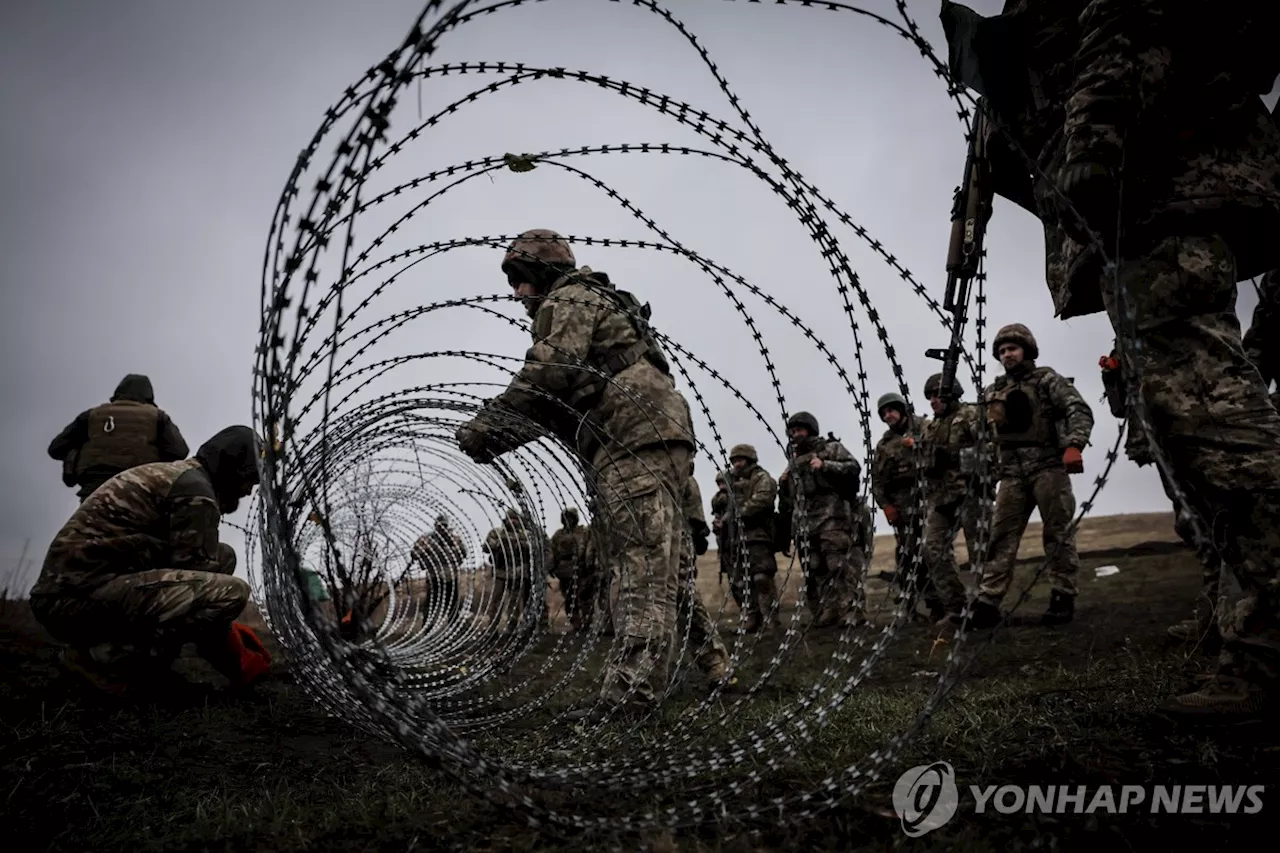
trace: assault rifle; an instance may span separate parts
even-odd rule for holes
[[[971,285],[978,273],[982,255],[986,226],[991,215],[994,192],[990,178],[990,165],[985,138],[987,131],[986,100],[980,99],[975,110],[962,182],[954,191],[950,241],[946,262],[947,282],[942,308],[952,314],[950,345],[945,349],[930,349],[925,352],[926,357],[943,361],[941,393],[949,393],[957,373],[963,344]]]

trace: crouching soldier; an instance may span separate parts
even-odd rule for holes
[[[805,588],[807,603],[813,615],[815,629],[829,627],[843,621],[856,625],[866,624],[865,606],[857,591],[862,588],[861,574],[864,564],[865,533],[860,531],[862,502],[857,495],[862,466],[838,440],[821,437],[817,418],[808,412],[798,412],[787,421],[793,457],[779,479],[779,523],[798,544],[804,538],[808,553]]]
[[[738,586],[744,602],[739,606],[746,618],[745,631],[754,632],[761,629],[766,615],[773,611],[776,594],[775,578],[777,569],[774,546],[774,527],[777,484],[773,477],[758,464],[758,456],[754,446],[739,443],[730,449],[732,498],[729,503],[728,529],[734,552],[732,582]],[[781,623],[775,612],[772,621],[775,625]]]
[[[66,668],[103,690],[121,695],[158,686],[156,682],[174,678],[168,671],[186,642],[194,642],[200,655],[236,687],[246,686],[266,671],[270,659],[249,629],[233,624],[251,596],[247,582],[232,576],[236,563],[234,550],[217,540],[220,515],[233,513],[257,483],[261,443],[249,427],[233,426],[214,435],[190,460],[144,464],[117,474],[89,495],[52,541],[30,600],[34,616],[54,637],[70,646],[61,655]]]

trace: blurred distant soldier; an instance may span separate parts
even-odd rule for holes
[[[917,507],[923,493],[914,491],[917,478],[914,450],[928,422],[910,411],[904,396],[890,391],[877,400],[877,413],[888,428],[877,444],[872,463],[872,496],[893,528],[895,540],[895,582],[899,591],[897,600],[902,601],[906,594],[912,574],[912,550],[915,549],[915,592],[909,609],[914,612],[914,601],[925,593],[928,581],[923,559],[917,547],[920,543],[923,520]]]
[[[511,288],[533,319],[532,342],[523,366],[505,391],[489,402],[456,433],[460,448],[478,462],[487,462],[549,432],[577,451],[600,510],[592,515],[603,520],[601,556],[620,567],[621,585],[619,603],[623,641],[615,644],[602,681],[601,698],[607,707],[628,703],[636,710],[652,708],[665,681],[675,614],[671,590],[678,582],[679,543],[683,528],[679,502],[695,442],[690,409],[673,382],[668,361],[649,323],[649,309],[630,293],[615,287],[608,275],[577,265],[567,240],[552,231],[538,228],[521,234],[504,255],[502,267]]]
[[[52,541],[30,600],[33,614],[54,637],[70,645],[61,658],[68,669],[104,690],[123,695],[174,680],[168,670],[187,642],[195,643],[200,655],[237,687],[245,686],[267,671],[270,659],[250,629],[233,623],[251,597],[248,584],[232,575],[237,560],[233,549],[217,540],[221,515],[233,513],[257,483],[261,443],[249,427],[237,426],[220,431],[201,447],[193,459],[134,466],[108,480],[83,502]]]
[[[734,553],[731,580],[739,589],[742,600],[741,607],[746,618],[744,631],[753,632],[763,629],[766,614],[773,613],[771,623],[776,626],[781,623],[774,608],[777,595],[775,578],[777,569],[775,555],[775,505],[777,494],[777,482],[758,462],[758,454],[751,444],[737,444],[730,449],[731,469],[729,479],[731,494],[725,526],[728,530]]]
[[[779,478],[778,527],[784,535],[779,537],[778,550],[789,550],[792,538],[798,543],[803,536],[807,548],[806,597],[815,628],[827,628],[843,621],[857,625],[866,624],[865,604],[857,592],[863,585],[865,531],[861,530],[861,512],[865,506],[858,494],[862,466],[835,437],[821,438],[817,418],[809,412],[797,412],[787,422],[793,457]]]
[[[603,534],[601,525],[597,517],[593,517],[583,538],[583,551],[580,561],[584,576],[581,592],[582,609],[579,617],[584,628],[596,623],[595,613],[599,614],[600,633],[604,636],[611,637],[616,635],[612,594],[614,583],[617,579],[614,566],[603,564],[599,558],[598,543]]]
[[[709,528],[706,523],[700,488],[693,476],[694,464],[691,460],[689,474],[682,497],[683,517],[687,526],[687,531],[681,542],[681,577],[677,589],[678,637],[683,628],[685,619],[689,620],[689,642],[698,667],[713,686],[725,682],[728,676],[729,655],[697,586],[697,557],[707,552]]]
[[[930,596],[925,600],[935,624],[944,620],[958,624],[964,607],[966,595],[955,556],[955,538],[963,530],[970,562],[977,561],[978,532],[977,527],[981,496],[980,461],[978,444],[982,417],[979,407],[961,402],[964,390],[956,378],[949,389],[942,389],[942,373],[930,377],[925,383],[924,394],[930,403],[934,416],[926,428],[922,442],[928,488],[928,512],[925,523],[924,557],[930,577]]]
[[[1073,620],[1079,562],[1072,525],[1076,504],[1069,475],[1083,472],[1082,449],[1088,445],[1094,421],[1091,409],[1070,380],[1050,368],[1036,365],[1038,346],[1030,330],[1023,324],[1010,324],[998,330],[991,349],[1006,371],[985,390],[986,409],[998,455],[999,482],[994,506],[990,544],[971,625],[976,628],[994,627],[1001,619],[999,604],[1011,584],[1021,539],[1032,513],[1038,508],[1042,519],[1043,543],[1052,588],[1049,608],[1042,618],[1043,624],[1063,624]]]
[[[451,527],[446,516],[442,514],[436,518],[432,532],[422,536],[416,541],[411,554],[412,561],[421,568],[426,576],[426,595],[428,600],[436,603],[434,607],[429,606],[427,611],[442,614],[444,620],[450,620],[456,615],[460,607],[460,601],[458,577],[467,555],[467,549],[462,539]]]
[[[566,506],[561,513],[562,527],[552,535],[550,542],[550,573],[557,578],[564,605],[566,616],[573,630],[580,631],[583,627],[583,611],[592,609],[584,599],[584,592],[588,591],[590,584],[585,575],[582,559],[585,554],[587,531],[579,522],[578,509]]]
[[[183,460],[189,451],[183,436],[167,414],[156,406],[151,382],[146,375],[129,374],[119,383],[110,401],[81,413],[49,444],[48,453],[53,459],[63,462],[63,483],[69,486],[79,486],[77,496],[82,500],[115,474],[138,465]]]
[[[723,471],[718,471],[715,478],[717,490],[711,499],[712,523],[711,528],[716,538],[719,575],[721,584],[726,576],[733,577],[733,544],[724,523],[729,505],[729,496],[726,476]],[[741,609],[743,605],[743,593],[736,584],[730,583],[731,594],[737,606]]]
[[[493,567],[492,620],[504,631],[512,631],[531,617],[527,613],[534,596],[534,569],[536,540],[517,507],[509,507],[502,523],[489,532],[482,548],[489,556]]]

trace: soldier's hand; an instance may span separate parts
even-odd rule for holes
[[[1074,212],[1070,209],[1063,210],[1060,220],[1061,226],[1074,241],[1086,246],[1093,242],[1086,229],[1092,229],[1104,240],[1104,248],[1109,250],[1116,227],[1116,219],[1119,200],[1118,184],[1112,171],[1104,165],[1087,161],[1070,164],[1059,172],[1058,187]]]
[[[886,518],[891,525],[897,525],[899,518],[899,512],[895,505],[887,505],[881,508]]]
[[[1084,469],[1082,454],[1079,448],[1069,447],[1064,451],[1063,458],[1063,462],[1067,472],[1070,474],[1078,474],[1083,473]]]
[[[904,438],[902,443],[905,448],[911,449],[915,447],[915,439],[909,436]]]
[[[485,431],[475,426],[474,421],[457,428],[456,437],[459,448],[476,462],[483,464],[490,462],[495,458],[488,448],[487,435]]]
[[[810,468],[815,471],[820,470],[823,466],[823,460],[815,455],[810,462]]]

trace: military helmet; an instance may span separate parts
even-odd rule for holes
[[[717,484],[724,485],[726,484],[726,479],[725,475],[723,471],[718,471],[715,477],[715,481]]]
[[[924,386],[924,397],[929,398],[935,396],[943,397],[943,395],[939,393],[942,381],[942,374],[938,373],[929,377]],[[951,391],[949,399],[954,400],[960,400],[963,395],[963,387],[960,383],[958,378],[953,377],[951,385]]]
[[[998,352],[1001,345],[1007,343],[1016,344],[1022,348],[1026,359],[1035,360],[1038,356],[1038,346],[1035,338],[1027,326],[1019,323],[1005,325],[998,332],[992,342],[992,349],[993,357],[999,359]]]
[[[787,427],[788,431],[797,427],[802,427],[808,430],[809,434],[815,437],[819,435],[819,423],[815,416],[811,413],[802,411],[794,414],[787,420]]]
[[[879,416],[884,409],[890,406],[899,408],[904,416],[908,414],[908,409],[905,398],[901,394],[894,392],[890,392],[883,395],[877,400],[876,411]]]
[[[744,458],[754,463],[758,462],[758,455],[755,448],[749,444],[742,443],[733,446],[730,450],[729,457],[731,461],[736,458]]]
[[[573,507],[567,507],[563,509],[561,517],[562,524],[568,525],[572,523],[575,524],[579,521],[579,514],[577,509]]]
[[[539,228],[523,232],[509,247],[503,259],[502,266],[504,273],[511,273],[513,264],[522,265],[530,269],[541,265],[539,261],[549,264],[576,266],[576,260],[568,242],[563,236],[552,230]]]

